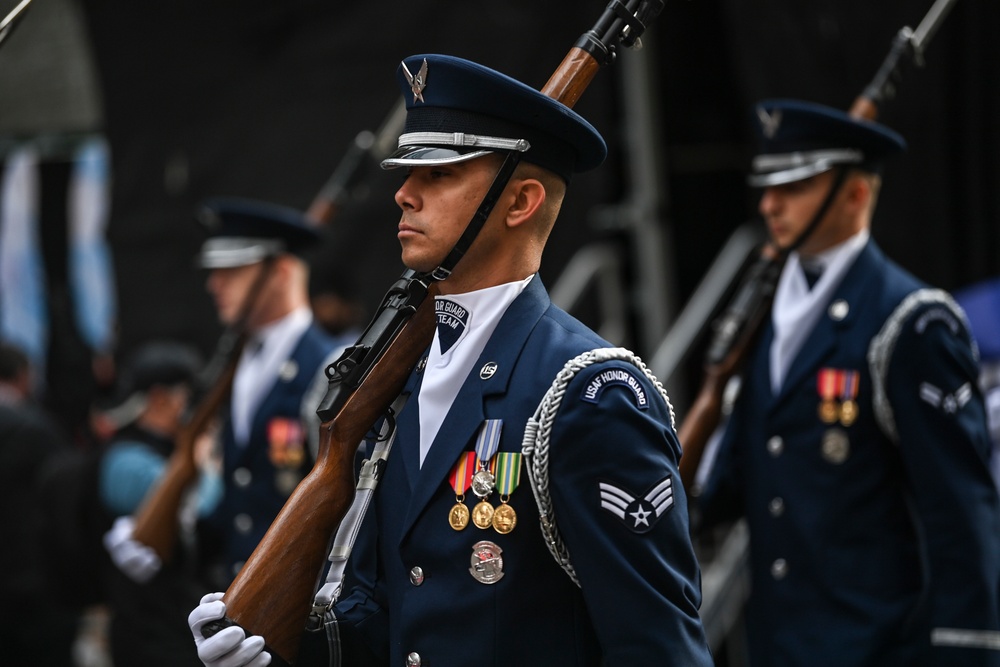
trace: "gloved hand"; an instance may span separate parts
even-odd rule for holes
[[[140,584],[147,582],[160,571],[161,560],[153,549],[137,541],[132,538],[134,525],[132,517],[127,515],[117,518],[112,527],[103,537],[103,542],[116,566],[131,579]]]
[[[226,607],[222,599],[224,593],[212,593],[204,596],[197,607],[189,614],[188,622],[193,634],[199,657],[206,667],[263,667],[270,664],[272,659],[268,652],[263,651],[265,640],[258,635],[247,638],[243,629],[235,625],[226,628],[209,638],[203,637],[202,628],[206,623],[224,618],[226,613]]]

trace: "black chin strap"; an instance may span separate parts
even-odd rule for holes
[[[782,259],[786,257],[793,251],[800,247],[816,229],[830,207],[846,179],[848,169],[839,166],[836,170],[836,176],[826,197],[808,225],[798,237],[787,248],[778,248],[779,255]]]
[[[460,238],[441,264],[431,272],[431,277],[436,280],[444,280],[451,274],[456,265],[472,244],[484,225],[499,197],[508,183],[514,171],[520,160],[521,153],[516,151],[508,151],[490,187],[479,206],[475,214]]]

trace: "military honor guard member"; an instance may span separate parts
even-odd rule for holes
[[[755,109],[761,149],[754,159],[749,183],[764,190],[758,207],[777,247],[791,249],[779,280],[770,319],[748,361],[734,410],[698,502],[706,523],[744,515],[751,534],[752,591],[747,612],[751,665],[763,667],[842,665],[861,666],[1000,665],[1000,502],[988,468],[990,445],[982,397],[977,387],[977,359],[964,314],[946,292],[928,287],[887,258],[870,237],[869,229],[885,159],[905,149],[903,139],[890,129],[823,106],[792,100],[762,101]]]
[[[246,561],[299,481],[312,469],[319,426],[315,403],[308,399],[315,383],[325,384],[324,368],[342,349],[314,320],[308,301],[309,266],[304,256],[321,238],[298,211],[268,203],[236,198],[219,198],[206,201],[200,217],[208,232],[198,258],[200,266],[208,270],[207,288],[215,303],[220,321],[228,326],[243,318],[248,336],[238,361],[228,409],[221,430],[223,493],[218,506],[199,525],[199,542],[203,548],[206,576],[216,587],[225,588]]]
[[[398,417],[397,436],[348,564],[348,589],[314,632],[307,632],[296,664],[409,665],[662,665],[707,666],[712,664],[699,616],[700,574],[689,536],[687,499],[678,481],[679,448],[671,408],[660,385],[633,355],[606,342],[551,303],[538,273],[542,252],[572,174],[599,166],[607,152],[599,132],[573,111],[524,84],[472,62],[441,54],[406,57],[397,74],[409,110],[399,148],[382,166],[406,170],[395,200],[403,212],[397,228],[405,266],[428,273],[441,265],[479,209],[502,165],[521,158],[496,200],[481,232],[439,287],[435,338],[404,389],[409,398]],[[235,625],[205,640],[200,627],[226,614],[221,594],[209,594],[188,618],[205,665],[267,665],[266,637],[248,637]]]

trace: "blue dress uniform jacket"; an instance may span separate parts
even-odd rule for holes
[[[640,497],[668,477],[676,482],[680,451],[667,406],[641,371],[627,362],[602,362],[580,372],[568,387],[554,425],[550,450],[550,481],[556,519],[583,587],[578,588],[557,564],[543,542],[537,506],[525,473],[508,500],[517,513],[517,525],[508,535],[470,525],[458,532],[449,525],[449,514],[457,499],[448,475],[462,453],[472,451],[484,419],[503,419],[499,452],[520,452],[525,424],[565,362],[583,352],[609,344],[553,305],[537,276],[507,310],[458,395],[421,468],[418,462],[418,372],[411,379],[408,390],[414,392],[398,418],[398,435],[350,561],[348,576],[356,585],[335,608],[337,621],[315,635],[343,654],[345,664],[431,665],[440,667],[464,665],[712,665],[697,611],[700,603],[700,575],[689,537],[686,499],[679,483],[673,489],[673,504],[658,516],[621,519],[603,506],[599,484],[604,481]],[[492,541],[502,559],[502,578],[485,584],[473,576],[474,544]],[[608,386],[595,403],[583,400],[585,388],[597,373],[618,368],[639,383]],[[373,654],[369,661],[353,660],[361,643]],[[465,502],[471,508],[477,500],[467,491]],[[479,370],[494,361],[492,376]],[[642,393],[647,407],[637,407]],[[489,501],[499,505],[496,492]]]
[[[336,347],[335,341],[313,322],[305,331],[252,418],[249,440],[245,447],[235,443],[231,418],[227,419],[222,429],[224,494],[218,505],[199,527],[199,540],[205,552],[204,560],[209,564],[206,575],[212,583],[225,589],[253,551],[297,484],[312,468],[315,459],[307,444],[309,426],[302,423],[303,401],[324,362]]]
[[[773,331],[768,327],[748,364],[743,387],[699,503],[708,522],[744,513],[751,533],[752,594],[747,611],[751,661],[754,666],[825,666],[1000,665],[1000,507],[987,467],[989,446],[983,404],[976,386],[977,362],[961,315],[935,302],[919,305],[892,327],[894,346],[874,352],[875,368],[885,368],[885,408],[891,409],[898,437],[890,439],[877,422],[873,391],[880,381],[872,376],[868,358],[870,344],[902,301],[924,285],[892,263],[869,241],[837,289],[830,308],[800,350],[777,397],[770,389],[768,351]],[[828,423],[820,417],[820,381],[836,369],[857,372],[857,416]]]

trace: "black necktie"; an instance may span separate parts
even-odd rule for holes
[[[817,266],[809,266],[803,265],[802,270],[809,289],[811,290],[822,275],[822,268]]]

